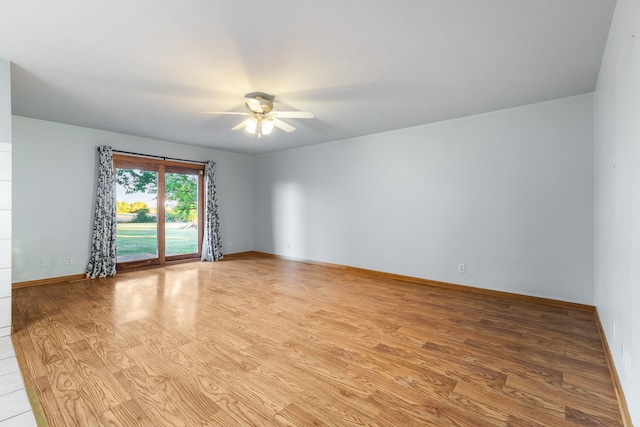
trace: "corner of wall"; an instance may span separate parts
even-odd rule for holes
[[[0,336],[8,336],[11,332],[11,266],[12,236],[12,165],[11,120],[10,65],[8,61],[0,59]]]

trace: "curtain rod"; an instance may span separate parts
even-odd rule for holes
[[[208,162],[204,161],[199,161],[193,160],[183,159],[168,157],[138,153],[113,149],[112,152],[117,153],[123,154],[127,154],[144,157],[161,159],[166,161],[167,160],[179,161],[186,162],[202,164],[206,164]]]

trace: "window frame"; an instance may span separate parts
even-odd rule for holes
[[[157,172],[158,176],[157,181],[158,192],[157,197],[157,245],[158,257],[141,260],[116,263],[116,270],[119,271],[145,267],[162,266],[169,263],[200,259],[202,252],[202,248],[204,228],[204,164],[182,162],[146,157],[140,157],[113,153],[113,161],[114,171],[117,180],[117,169],[136,169]],[[165,173],[173,173],[197,175],[198,179],[197,209],[198,213],[198,252],[166,256],[165,204],[166,200],[165,188],[166,184]]]

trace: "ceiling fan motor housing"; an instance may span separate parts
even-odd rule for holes
[[[273,107],[273,98],[275,97],[266,94],[258,93],[251,93],[246,95],[245,96],[245,105],[247,109],[251,112],[261,114],[266,114],[272,111]]]

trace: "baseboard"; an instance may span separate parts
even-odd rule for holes
[[[50,278],[28,281],[20,282],[16,282],[12,284],[12,289],[18,289],[27,287],[45,285],[55,283],[70,281],[74,281],[81,280],[85,279],[85,274],[76,274],[74,275],[62,276]]]
[[[86,274],[77,274],[75,275],[63,276],[20,282],[16,282],[12,284],[12,289],[16,289],[35,286],[45,285],[63,282],[83,280],[87,279]],[[164,267],[160,265],[148,265],[146,266],[140,266],[118,270],[118,273],[122,274],[135,271]],[[201,260],[198,258],[189,258],[187,259],[181,259],[169,261],[165,263],[165,266],[187,263]]]
[[[230,254],[224,254],[224,257],[220,260],[222,261],[230,259],[247,257],[247,256],[259,254],[262,255],[269,255],[269,254],[253,251],[244,251],[242,252],[237,252]]]
[[[594,316],[605,354],[607,362],[612,379],[622,418],[625,427],[633,427],[629,411],[621,384],[606,337],[598,311],[595,308],[594,312]]]
[[[335,268],[357,272],[395,280],[401,280],[409,282],[468,292],[496,297],[509,300],[551,306],[558,308],[562,308],[578,310],[589,312],[595,312],[595,306],[570,302],[541,297],[531,296],[502,291],[492,290],[457,284],[390,273],[343,265],[303,259],[273,254],[255,251],[251,251],[233,255],[245,255],[254,254],[310,264],[318,265],[326,267]]]

